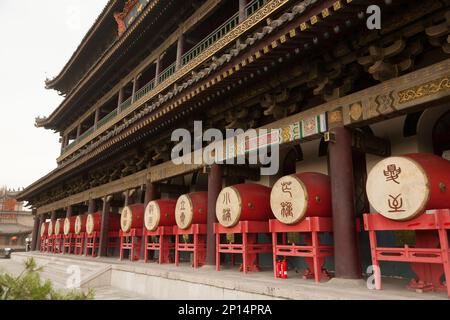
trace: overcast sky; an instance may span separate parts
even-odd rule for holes
[[[106,4],[108,0],[0,0],[0,184],[13,188],[26,187],[56,167],[56,159],[60,152],[59,135],[42,128],[34,128],[35,116],[47,116],[63,101],[56,91],[45,89],[44,79],[54,77],[59,73]]]

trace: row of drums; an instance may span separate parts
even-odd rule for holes
[[[287,225],[293,225],[301,222],[307,217],[331,217],[331,189],[330,178],[324,174],[312,172],[304,172],[283,177],[277,181],[272,188],[253,183],[236,185],[224,188],[219,195],[216,204],[216,216],[220,224],[225,227],[233,227],[241,221],[267,221],[274,218]],[[450,162],[439,157],[429,154],[409,154],[403,156],[389,157],[376,164],[368,175],[366,188],[368,198],[374,210],[389,219],[401,221],[410,220],[430,209],[450,208]],[[177,226],[181,229],[187,229],[193,224],[205,224],[207,220],[208,201],[206,192],[196,192],[180,196],[178,199],[163,199],[151,201],[145,209],[143,204],[136,204],[125,207],[120,215],[110,213],[108,230],[128,232],[132,229],[140,229],[144,226],[148,231],[153,231],[162,226]],[[57,220],[55,225],[51,222],[45,224],[41,229],[41,235],[80,233],[85,231],[88,235],[101,230],[101,213],[95,213]]]

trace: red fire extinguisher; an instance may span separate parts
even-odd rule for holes
[[[288,269],[287,265],[287,261],[285,258],[281,263],[281,270],[280,268],[281,278],[283,279],[287,279],[287,269]]]
[[[276,267],[276,272],[277,278],[286,279],[287,279],[287,261],[285,258],[284,260],[278,261],[277,260]]]

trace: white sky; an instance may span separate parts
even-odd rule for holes
[[[69,59],[90,27],[106,4],[108,0],[0,0],[0,185],[6,185],[11,188],[26,187],[56,167],[56,159],[60,152],[59,135],[42,128],[34,128],[35,116],[48,116],[63,100],[54,90],[45,90],[45,77],[52,78],[58,74]]]

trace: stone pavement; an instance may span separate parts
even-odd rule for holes
[[[144,297],[151,299],[180,299],[185,300],[208,299],[218,300],[225,299],[233,300],[284,299],[306,300],[323,299],[342,300],[346,299],[381,300],[433,300],[448,299],[445,292],[418,293],[406,289],[407,280],[383,278],[383,291],[368,290],[365,281],[349,281],[337,279],[317,284],[312,280],[302,280],[300,275],[293,272],[289,272],[289,280],[274,279],[272,271],[267,270],[257,273],[242,274],[235,269],[224,268],[218,273],[214,267],[208,266],[195,270],[187,264],[181,264],[179,268],[172,264],[161,265],[154,263],[119,261],[117,257],[103,258],[96,258],[68,255],[53,255],[38,253],[16,253],[11,260],[22,261],[32,256],[38,261],[55,270],[56,274],[63,271],[62,266],[77,265],[82,269],[88,271],[82,287],[105,288],[106,296],[121,294],[123,290],[125,296],[134,291],[135,298]],[[61,277],[56,279],[61,282]]]

